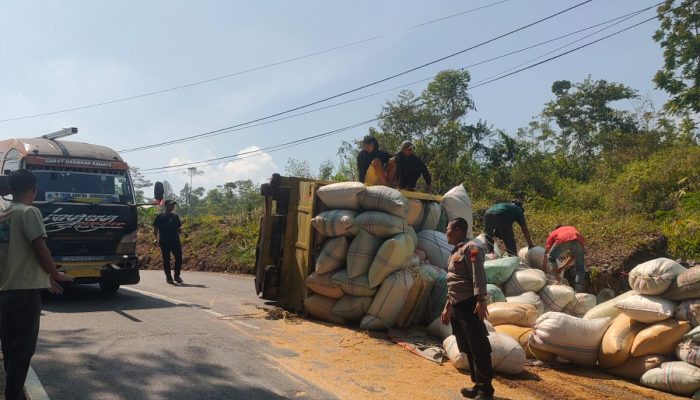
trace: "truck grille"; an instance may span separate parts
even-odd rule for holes
[[[117,238],[109,237],[90,237],[86,235],[70,235],[72,236],[61,235],[58,237],[50,235],[47,244],[53,256],[74,256],[97,255],[106,255],[113,254],[118,243]]]

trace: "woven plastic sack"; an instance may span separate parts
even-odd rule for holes
[[[597,300],[596,296],[588,293],[577,293],[573,301],[566,306],[564,310],[565,313],[580,317],[584,316],[591,309],[596,306],[596,302]]]
[[[360,325],[362,329],[375,330],[387,330],[394,325],[403,306],[410,290],[414,284],[414,280],[412,274],[407,271],[397,271],[386,278],[374,298],[369,308]]]
[[[421,292],[416,304],[416,306],[410,321],[410,325],[424,325],[427,323],[432,321],[429,314],[430,300],[434,289],[436,273],[435,270],[436,267],[430,267],[424,263],[415,268],[421,276],[421,280],[424,281],[425,289]]]
[[[374,296],[379,288],[374,287],[370,287],[369,282],[368,275],[362,275],[357,277],[351,278],[348,275],[347,270],[343,269],[334,273],[332,276],[333,283],[337,284],[345,294],[353,296],[362,296],[360,297]]]
[[[496,332],[508,335],[518,342],[525,352],[526,357],[529,359],[534,359],[546,362],[550,362],[556,360],[556,354],[537,349],[529,345],[529,337],[534,329],[529,327],[522,327],[514,325],[500,325],[495,327]]]
[[[632,290],[631,290],[617,296],[612,299],[599,304],[594,307],[587,312],[583,317],[583,319],[594,319],[599,318],[610,317],[614,318],[622,312],[615,305],[620,301],[637,294]]]
[[[354,225],[357,214],[356,212],[348,210],[331,210],[329,211],[325,211],[319,214],[311,220],[312,226],[322,235],[328,237],[353,236],[357,232]]]
[[[466,354],[459,351],[459,348],[456,339],[454,335],[449,335],[443,342],[443,347],[447,354],[447,355],[454,367],[460,370],[469,370],[469,366],[468,359]]]
[[[634,320],[646,323],[654,323],[671,318],[674,314],[676,304],[672,301],[656,296],[634,295],[620,301],[615,306],[620,309],[622,313]]]
[[[309,297],[304,301],[304,307],[306,312],[318,319],[335,324],[344,325],[346,321],[332,313],[332,309],[337,300],[317,294]]]
[[[691,395],[696,391],[700,389],[700,368],[681,361],[676,361],[672,362],[665,362],[659,367],[648,370],[640,379],[640,383],[645,386],[675,394],[682,395]]]
[[[346,263],[346,259],[348,252],[349,244],[345,237],[341,237],[331,238],[324,243],[318,256],[316,259],[315,271],[322,274],[332,272],[344,267]]]
[[[684,335],[684,338],[687,338],[693,341],[700,342],[700,326],[694,327],[691,331]]]
[[[485,233],[484,232],[471,240],[478,245],[484,252],[488,257],[489,253],[487,246],[487,242]],[[495,259],[502,258],[503,254],[500,248],[497,243],[494,243],[493,250],[493,255],[495,255]]]
[[[373,299],[372,297],[362,297],[346,295],[337,300],[331,311],[335,315],[349,322],[356,322],[361,320],[368,310]]]
[[[355,220],[356,229],[362,228],[371,234],[382,239],[385,239],[398,234],[404,232],[406,227],[404,219],[401,218],[394,215],[376,211],[369,211],[359,214]]]
[[[418,233],[418,237],[417,248],[425,252],[430,263],[431,264],[446,269],[449,261],[449,258],[454,247],[448,243],[446,235],[442,232],[427,230],[425,230]]]
[[[409,256],[413,254],[414,250],[412,238],[405,234],[399,234],[385,241],[379,249],[370,267],[368,274],[369,283],[371,287],[376,287],[382,284],[385,278],[402,267]]]
[[[696,327],[700,325],[700,298],[696,299],[692,299],[684,301],[676,308],[675,313],[675,318],[679,320],[688,321],[692,325],[690,326]]]
[[[508,324],[521,326],[532,327],[539,315],[536,307],[532,304],[518,303],[501,302],[488,305],[489,316],[488,319],[491,324],[495,326]]]
[[[489,340],[492,350],[491,356],[492,366],[495,371],[504,374],[508,374],[512,375],[521,373],[524,369],[527,359],[525,351],[515,339],[506,334],[496,332],[489,334]]]
[[[525,292],[521,294],[516,296],[510,296],[506,297],[506,301],[510,303],[521,303],[532,304],[536,307],[538,311],[538,315],[543,315],[545,311],[544,305],[541,300],[538,294],[531,292]]]
[[[318,274],[317,272],[313,272],[306,278],[305,283],[309,289],[318,294],[331,298],[338,299],[344,295],[343,289],[337,284],[332,281],[332,273],[322,274]]]
[[[487,280],[488,283],[494,284],[500,286],[507,282],[519,265],[519,259],[516,257],[507,257],[503,258],[499,258],[484,262],[484,266]]]
[[[435,319],[427,326],[426,331],[428,334],[442,341],[443,341],[448,337],[452,335],[452,329],[450,324],[446,325],[442,324],[441,316]]]
[[[530,337],[530,346],[556,354],[560,357],[580,366],[589,367],[595,366],[602,339],[611,322],[611,318],[604,318],[585,320],[562,313],[548,312],[538,318],[535,323],[534,330]]]
[[[528,291],[537,292],[541,290],[545,286],[547,279],[544,272],[540,270],[532,268],[518,268],[513,273],[509,280],[503,285],[504,293],[508,296],[516,296]]]
[[[383,212],[404,218],[408,208],[407,200],[398,190],[384,186],[370,186],[364,191],[358,193],[358,196],[361,208],[365,211],[378,211]]]
[[[383,240],[371,234],[362,228],[353,239],[348,249],[347,256],[347,275],[352,278],[367,274],[369,270],[370,266],[383,242]]]
[[[654,354],[668,354],[672,353],[677,345],[686,333],[690,332],[690,325],[685,321],[678,321],[671,319],[652,324],[640,331],[636,336],[631,349],[631,354],[636,357]]]
[[[662,296],[675,301],[700,298],[700,265],[688,269],[678,275],[676,279],[672,283],[670,287]]]
[[[689,363],[696,366],[700,366],[700,342],[695,342],[688,339],[685,339],[680,342],[676,348],[675,353],[677,357],[681,360]]]
[[[568,304],[575,300],[576,293],[571,287],[560,284],[554,284],[550,285],[547,285],[540,290],[538,294],[545,307],[545,312],[553,311],[558,312],[562,312]]]
[[[341,182],[327,185],[321,187],[315,192],[323,204],[329,209],[342,209],[358,211],[360,210],[360,205],[358,193],[362,192],[367,188],[362,182]]]
[[[421,303],[426,303],[431,290],[432,290],[433,281],[429,278],[425,278],[418,267],[413,266],[405,270],[413,275],[414,283],[407,295],[407,297],[396,321],[396,326],[403,328],[411,326],[413,321],[417,319],[416,314],[420,312],[421,308]],[[421,309],[424,311],[424,307]]]
[[[661,355],[646,355],[648,356],[636,357],[632,357],[622,365],[610,369],[605,371],[613,375],[637,381],[649,370],[657,367],[668,360],[668,357]]]
[[[490,303],[502,302],[506,302],[506,297],[498,286],[491,284],[487,284],[487,292],[489,296]]]
[[[451,189],[443,195],[442,203],[442,207],[446,214],[448,221],[458,217],[464,218],[468,224],[467,238],[473,238],[473,217],[472,202],[466,190],[462,184]]]
[[[447,273],[439,268],[428,264],[423,264],[430,266],[427,268],[433,268],[435,272],[434,279],[434,284],[428,302],[428,320],[432,320],[440,316],[446,304],[448,295],[447,278]]]
[[[518,256],[524,264],[533,268],[542,269],[542,263],[544,256],[545,249],[541,246],[537,246],[529,249],[526,247],[521,248],[518,252]]]
[[[415,199],[409,199],[407,207],[408,207],[408,211],[405,218],[408,225],[410,225],[414,227],[418,227],[422,223],[424,211],[424,207],[422,201]]]
[[[598,356],[598,363],[600,368],[607,369],[620,366],[629,360],[631,355],[630,351],[637,333],[645,328],[647,324],[632,320],[624,314],[620,314],[615,318],[603,337]]]
[[[436,202],[427,202],[424,207],[424,212],[422,221],[417,231],[430,230],[436,230],[438,224],[440,219],[441,209],[440,203]]]
[[[418,241],[418,237],[416,232],[414,228],[410,226],[406,226],[405,233],[410,236],[415,246],[417,247]],[[420,263],[419,261],[418,266]]]
[[[683,266],[673,260],[666,258],[659,258],[657,259],[648,261],[638,265],[630,271],[628,280],[631,288],[640,294],[647,295],[660,295],[667,291],[672,283],[676,280],[677,276],[686,270]]]

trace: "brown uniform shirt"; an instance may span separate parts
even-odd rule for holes
[[[447,280],[449,300],[453,305],[475,296],[482,298],[487,294],[486,284],[487,284],[486,276],[484,267],[485,253],[476,243],[471,241],[467,243],[462,242],[453,248],[448,267]]]

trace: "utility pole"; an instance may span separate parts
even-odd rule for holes
[[[184,173],[189,176],[190,181],[189,192],[186,196],[186,203],[189,208],[190,204],[190,197],[194,191],[193,190],[193,177],[196,175],[203,175],[204,173],[203,171],[199,171],[198,172],[197,167],[188,167],[186,172]]]

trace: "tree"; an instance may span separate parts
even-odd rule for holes
[[[129,169],[132,182],[134,188],[135,194],[136,203],[143,203],[144,199],[144,189],[153,185],[145,176],[138,167],[132,166]]]
[[[652,38],[664,49],[663,55],[664,63],[653,79],[657,87],[668,92],[671,96],[665,107],[671,114],[680,115],[690,112],[700,113],[700,2],[689,0],[683,1],[678,7],[674,7],[675,0],[667,0],[657,10],[661,25]]]
[[[285,168],[285,174],[290,176],[313,179],[314,177],[311,172],[311,168],[310,163],[306,160],[298,160],[290,157],[287,161]]]
[[[318,179],[325,180],[332,180],[333,178],[335,167],[333,162],[331,159],[327,159],[322,161],[319,167]]]

